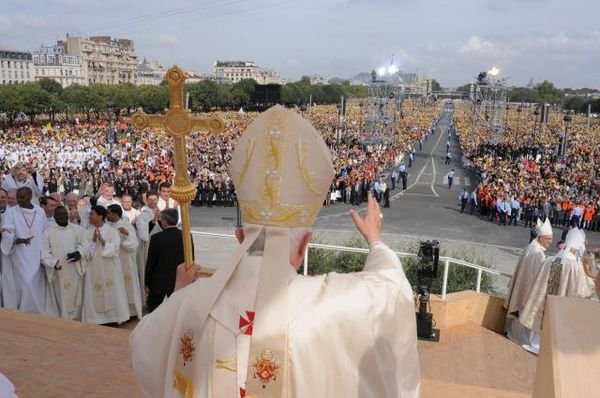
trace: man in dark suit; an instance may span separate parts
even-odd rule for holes
[[[176,227],[178,220],[178,214],[177,209],[172,208],[161,211],[160,221],[163,231],[152,236],[150,240],[145,271],[145,288],[148,295],[146,303],[149,312],[151,312],[161,304],[165,297],[171,295],[174,289],[176,277],[177,266],[184,262],[184,257],[182,231]]]

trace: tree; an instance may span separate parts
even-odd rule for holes
[[[467,83],[467,84],[462,85],[456,88],[455,91],[463,93],[470,93],[471,87],[471,83]]]
[[[209,111],[216,107],[223,107],[226,103],[228,96],[229,87],[221,87],[226,85],[219,84],[213,81],[204,80],[200,82],[186,85],[186,89],[190,94],[192,101],[192,110],[197,111]]]
[[[431,79],[431,90],[434,92],[438,92],[442,91],[442,88],[439,82],[435,79]]]
[[[16,86],[16,91],[22,104],[22,112],[28,116],[33,124],[36,115],[43,113],[49,112],[51,105],[51,95],[38,84],[33,82],[26,83]]]
[[[40,86],[42,89],[51,94],[61,95],[63,88],[60,83],[52,79],[46,78],[42,78],[37,82]]]
[[[2,85],[0,88],[0,112],[6,113],[7,117],[8,124],[11,125],[18,114],[23,108],[23,104],[22,99],[17,93],[17,85]]]
[[[160,112],[167,108],[169,100],[167,85],[152,86],[154,85],[142,85],[137,88],[135,98],[135,107],[142,107],[146,113],[155,113]]]
[[[534,92],[538,95],[539,102],[544,103],[557,104],[561,102],[563,96],[562,91],[554,86],[550,81],[544,80],[545,81],[537,85],[534,89]]]

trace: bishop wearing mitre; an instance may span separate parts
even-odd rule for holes
[[[381,241],[380,233],[383,217],[375,200],[370,197],[364,218],[352,211],[351,216],[358,230],[368,242],[370,250],[363,272],[348,274],[335,273],[306,277],[297,273],[312,235],[311,228],[319,212],[334,175],[331,156],[320,134],[297,113],[275,106],[259,116],[239,139],[232,159],[231,168],[243,217],[247,224],[240,236],[241,244],[229,262],[222,264],[210,278],[199,278],[182,289],[197,271],[178,269],[177,291],[140,322],[130,337],[133,365],[143,397],[302,397],[321,398],[340,397],[418,397],[420,386],[413,294],[398,257]]]
[[[508,336],[511,340],[524,347],[539,345],[538,335],[523,327],[519,321],[519,315],[532,288],[536,277],[542,265],[546,258],[545,252],[552,242],[553,236],[553,232],[551,224],[548,218],[543,223],[538,219],[536,225],[536,233],[537,237],[526,247],[520,257],[508,287],[508,291],[504,306],[507,311],[505,326],[505,330]]]
[[[564,249],[555,256],[547,258],[542,264],[520,313],[519,320],[523,326],[539,335],[541,331],[546,299],[547,295],[552,295],[583,298],[591,298],[595,293],[593,279],[586,274],[582,261],[582,257],[585,253],[585,233],[578,228],[572,228],[567,235]],[[539,353],[539,345],[530,348],[533,353]]]

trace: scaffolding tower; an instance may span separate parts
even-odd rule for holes
[[[361,140],[364,144],[368,144],[388,142],[394,137],[396,121],[404,95],[403,87],[401,84],[389,82],[374,77],[368,86],[368,97],[362,107],[363,110],[361,132]]]
[[[500,143],[502,135],[506,128],[508,111],[506,78],[493,75],[488,72],[481,72],[478,76],[475,82],[471,84],[470,96],[472,101],[473,113],[472,127],[473,132],[478,128],[488,128],[491,132],[489,141],[493,144]]]

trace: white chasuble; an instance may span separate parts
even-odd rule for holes
[[[84,240],[85,230],[77,225],[69,224],[64,227],[56,225],[46,230],[42,237],[42,262],[45,267],[47,280],[46,312],[51,315],[73,320],[81,320],[81,315],[83,296],[83,276],[85,272],[85,260],[84,256],[86,243]],[[82,257],[79,261],[68,261],[67,254],[75,252],[79,252]],[[60,267],[59,271],[54,268],[57,263]]]
[[[348,398],[371,397],[415,398],[419,396],[420,377],[413,298],[412,291],[397,257],[385,244],[380,242],[373,244],[363,272],[350,274],[333,273],[312,277],[299,276],[286,264],[293,279],[288,288],[289,306],[286,331],[287,360],[282,396],[320,398],[341,397]],[[176,398],[243,397],[246,383],[254,374],[245,374],[258,360],[249,356],[252,322],[258,278],[252,256],[245,256],[205,320],[202,322],[198,304],[215,277],[202,279],[174,294],[152,313],[142,319],[130,337],[133,361],[142,396]],[[277,367],[276,359],[266,356],[261,359]]]
[[[568,252],[562,255],[562,259],[558,262],[561,254],[547,259],[544,262],[538,274],[519,318],[521,324],[539,334],[541,331],[543,316],[547,294],[551,294],[562,296],[584,298],[591,298],[595,295],[594,281],[586,275],[582,264],[573,253]],[[554,291],[549,291],[549,286],[552,286]],[[551,276],[555,276],[554,280],[551,281]]]
[[[119,257],[120,245],[120,239],[116,231],[106,224],[104,224],[98,229],[105,242],[104,246],[100,241],[93,242],[93,237],[96,227],[90,226],[85,233],[86,239],[89,243],[86,251],[87,267],[84,279],[84,296],[83,321],[88,323],[101,324],[127,321],[130,316],[128,301],[125,289],[121,264]]]
[[[41,262],[41,237],[45,227],[46,216],[43,210],[36,205],[31,209],[15,206],[7,209],[3,216],[2,225],[5,229],[0,246],[3,256],[2,267],[3,305],[7,308],[36,313],[45,313],[46,288],[44,271]],[[16,244],[17,238],[32,238],[29,244]]]
[[[545,250],[535,238],[525,249],[520,257],[508,287],[508,291],[504,306],[507,311],[505,329],[508,335],[509,339],[523,346],[536,346],[538,343],[538,336],[522,326],[518,319],[536,279],[543,262],[545,261]]]

